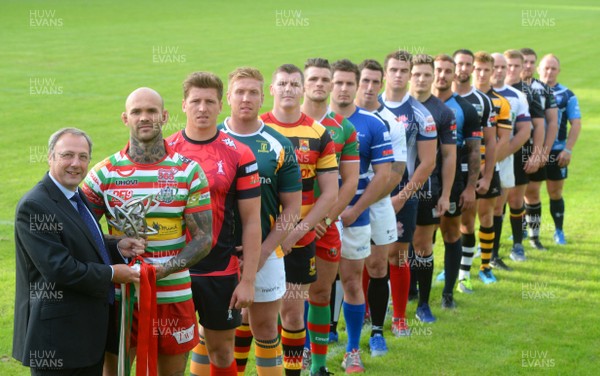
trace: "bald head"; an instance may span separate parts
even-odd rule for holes
[[[158,92],[153,89],[146,87],[141,87],[134,90],[127,98],[125,106],[127,112],[134,103],[141,99],[147,101],[147,100],[154,101],[158,101],[160,104],[160,108],[164,110],[164,100]]]
[[[557,83],[557,78],[560,71],[560,63],[558,59],[555,55],[551,54],[546,54],[541,60],[538,68],[538,72],[540,76],[540,80],[548,85],[552,87]]]
[[[493,61],[493,72],[491,78],[491,82],[494,88],[500,88],[504,86],[504,82],[506,77],[507,67],[507,63],[506,59],[503,54],[495,52],[491,54]]]
[[[168,113],[164,108],[164,103],[160,94],[151,88],[142,87],[135,90],[127,97],[125,110],[121,116],[123,123],[130,128],[130,137],[140,142],[157,142],[162,139],[162,125],[168,122]]]

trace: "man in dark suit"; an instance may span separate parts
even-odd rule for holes
[[[63,128],[50,136],[48,157],[49,171],[38,184],[23,197],[17,205],[15,224],[16,262],[16,292],[14,322],[13,357],[30,367],[32,375],[101,375],[108,330],[109,307],[114,300],[114,283],[139,282],[139,273],[125,264],[123,257],[131,257],[144,251],[144,240],[125,238],[120,240],[105,238],[98,222],[91,216],[86,199],[77,186],[86,177],[93,143],[85,133],[75,128]]]

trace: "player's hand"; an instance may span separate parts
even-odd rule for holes
[[[563,150],[558,154],[558,158],[557,162],[559,167],[566,167],[570,164],[571,158],[571,154]]]
[[[344,227],[347,227],[354,223],[360,214],[361,213],[356,213],[356,210],[354,210],[354,207],[348,207],[340,214],[340,218]]]
[[[112,282],[117,283],[140,283],[140,272],[131,268],[131,267],[125,264],[117,264],[112,266],[114,272],[113,275]]]
[[[120,240],[117,245],[120,252],[123,257],[129,258],[144,254],[147,243],[147,239],[137,238],[133,238],[127,237]]]
[[[292,230],[284,240],[281,245],[284,255],[288,255],[292,250],[293,246],[304,236],[305,232],[301,231],[299,231],[299,226],[303,225],[301,223],[300,223]]]
[[[476,198],[475,187],[471,186],[467,186],[463,191],[460,196],[459,199],[459,206],[460,206],[462,210],[467,211],[472,210],[475,206],[476,202]]]
[[[325,224],[323,219],[322,221],[316,224],[314,229],[315,229],[316,234],[316,238],[319,239],[325,234],[327,230],[327,226]]]
[[[476,184],[476,192],[480,194],[484,194],[488,192],[490,187],[490,181],[485,178],[482,178],[478,180]]]
[[[246,281],[242,280],[237,286],[234,291],[229,305],[229,309],[240,309],[249,307],[253,303],[254,299],[254,284]]]
[[[435,210],[436,208],[437,215],[440,217],[445,214],[448,210],[450,206],[449,198],[441,196],[438,201]]]
[[[538,154],[532,154],[528,159],[526,163],[525,162],[524,170],[526,174],[532,174],[538,171],[541,166],[542,156]]]

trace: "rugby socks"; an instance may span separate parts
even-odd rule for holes
[[[470,269],[472,264],[475,251],[475,243],[476,243],[474,234],[462,234],[462,255],[460,268],[459,275],[459,280],[470,278]]]
[[[282,328],[281,333],[281,342],[283,349],[283,364],[286,376],[300,376],[302,363],[303,351],[306,333],[305,329],[302,329],[293,331]]]
[[[341,312],[342,303],[343,299],[343,289],[341,281],[338,274],[332,288],[330,304],[331,316],[330,328],[330,332],[337,333],[337,326]]]
[[[528,234],[530,238],[535,239],[539,238],[540,227],[541,223],[542,207],[541,203],[534,204],[525,204],[527,227],[528,225]]]
[[[371,312],[371,318],[372,326],[371,337],[377,334],[383,334],[383,327],[389,299],[389,291],[388,276],[380,278],[371,278],[367,294]]]
[[[432,282],[433,268],[434,261],[433,254],[426,256],[422,257],[415,254],[415,276],[418,282],[419,286],[419,306],[429,303],[429,300]]]
[[[499,251],[500,241],[504,216],[502,215],[500,216],[494,216],[493,219],[493,226],[495,234],[493,245],[492,256],[492,258],[498,258],[499,256]],[[511,225],[512,223],[512,217],[511,219]]]
[[[445,279],[445,283],[443,291],[444,294],[452,294],[458,275],[460,267],[461,259],[462,247],[462,243],[461,239],[460,239],[453,243],[444,242],[445,249],[444,260]]]
[[[563,198],[562,198],[558,200],[550,200],[550,211],[553,218],[555,225],[556,230],[563,230],[563,225],[565,206]]]
[[[236,376],[237,374],[237,369],[235,359],[228,367],[222,368],[217,367],[211,363],[210,366],[210,375],[213,376]]]
[[[406,318],[406,306],[408,301],[408,297],[410,282],[410,268],[407,262],[404,262],[401,266],[390,264],[390,278],[393,312],[393,318]]]
[[[192,351],[192,357],[190,365],[190,374],[193,376],[205,376],[210,374],[211,370],[211,366],[206,346],[204,337],[201,335],[199,335],[199,343]]]
[[[523,240],[523,220],[525,213],[524,206],[515,209],[510,207],[510,220],[513,237],[513,244],[521,244]],[[495,237],[500,237],[497,233]]]
[[[486,227],[480,226],[479,231],[479,238],[481,250],[481,265],[480,270],[490,268],[489,264],[491,257],[494,239],[494,231],[493,227]]]
[[[330,308],[329,301],[325,304],[318,304],[314,302],[309,302],[307,326],[308,332],[307,337],[310,337],[311,361],[312,359],[311,372],[317,373],[321,367],[326,365],[326,359],[328,348],[329,336]]]
[[[281,376],[283,372],[282,349],[279,337],[269,340],[260,340],[256,339],[255,344],[255,358],[257,373],[262,376]],[[238,376],[239,374],[239,368],[238,370]]]
[[[346,350],[348,352],[359,349],[359,344],[365,310],[365,304],[354,305],[344,302],[343,307],[344,317],[346,322],[346,326],[348,338],[348,342]]]
[[[235,331],[235,342],[234,355],[237,366],[237,370],[238,376],[242,376],[244,375],[247,362],[253,338],[251,330],[248,323],[242,323]]]

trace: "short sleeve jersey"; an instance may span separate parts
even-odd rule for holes
[[[482,134],[481,124],[477,113],[474,107],[462,97],[455,93],[444,102],[453,112],[455,116],[457,129],[456,139],[458,148],[457,157],[460,158],[463,152],[466,140],[481,140]]]
[[[277,120],[271,111],[262,115],[261,118],[266,125],[274,129],[289,139],[294,147],[301,174],[302,182],[302,197],[301,218],[304,218],[312,208],[316,200],[314,192],[314,187],[317,174],[338,170],[335,151],[335,146],[326,128],[308,116],[302,113],[298,121],[294,123],[283,123]],[[294,247],[301,247],[310,244],[315,238],[315,232],[311,229]]]
[[[238,258],[234,257],[236,244],[235,239],[235,233],[242,230],[235,227],[234,214],[237,207],[237,200],[260,197],[260,183],[256,161],[253,153],[247,146],[218,130],[213,138],[202,141],[196,141],[186,136],[185,129],[167,137],[167,142],[176,151],[200,164],[208,179],[212,206],[212,226],[213,246],[208,256],[190,268],[192,275],[230,275],[238,272]]]
[[[442,160],[442,154],[441,145],[457,145],[457,132],[456,119],[453,111],[438,98],[431,94],[430,96],[423,104],[430,112],[435,122],[438,136],[438,145],[436,159],[436,165],[432,174],[441,178]]]
[[[558,108],[558,132],[557,137],[552,147],[553,150],[560,150],[565,149],[567,137],[567,122],[576,119],[581,119],[581,114],[578,100],[574,93],[563,85],[557,83],[552,89]]]
[[[481,127],[483,131],[483,129],[496,126],[496,118],[497,114],[494,112],[494,108],[490,97],[484,93],[472,87],[470,91],[461,97],[466,100],[474,107],[478,115]]]
[[[408,94],[399,102],[388,101],[384,93],[379,96],[379,102],[395,115],[398,122],[404,126],[405,132],[407,152],[407,166],[403,182],[406,183],[412,176],[419,163],[418,154],[417,142],[437,139],[437,132],[435,122],[430,112],[419,102]]]
[[[148,226],[157,232],[148,237],[148,245],[142,256],[149,264],[164,263],[181,252],[186,243],[186,232],[185,215],[188,214],[211,210],[211,203],[207,177],[197,163],[179,154],[165,144],[167,154],[163,160],[153,164],[141,164],[133,162],[127,155],[129,143],[124,149],[108,157],[96,165],[89,172],[83,183],[83,191],[88,199],[96,216],[106,215],[109,220],[113,220],[114,208],[136,199],[145,199],[144,203],[150,201],[150,207],[145,217]],[[187,301],[192,298],[190,272],[186,268],[157,281],[157,303],[163,304]],[[109,234],[120,236],[121,232],[111,225],[109,221]],[[121,292],[117,288],[117,296]]]
[[[505,98],[492,89],[490,89],[487,93],[492,102],[493,111],[496,115],[496,127],[500,129],[507,129],[512,131],[511,113],[511,109],[510,104]],[[482,159],[483,164],[485,157],[485,138],[482,143],[481,151]]]
[[[529,86],[534,95],[538,96],[543,109],[545,110],[555,108],[557,108],[557,104],[553,92],[552,88],[549,87],[545,84],[539,80],[533,77]]]
[[[510,113],[511,125],[513,129],[513,135],[516,131],[516,123],[520,122],[531,121],[531,116],[529,110],[529,105],[525,94],[511,86],[505,85],[501,88],[494,88],[494,91],[499,94],[503,97],[509,102],[510,106]]]
[[[393,162],[393,153],[391,145],[391,137],[384,123],[377,117],[371,113],[361,108],[357,107],[353,114],[347,118],[355,127],[357,132],[358,138],[360,156],[359,179],[356,193],[350,202],[350,205],[354,205],[360,198],[369,184],[370,180],[368,171],[370,166],[385,163],[389,163]],[[369,216],[369,210],[367,209],[358,216],[356,221],[348,227],[364,226],[369,225],[370,221]]]
[[[358,144],[356,131],[354,125],[348,120],[342,116],[332,111],[328,110],[325,116],[321,119],[318,122],[326,128],[335,146],[336,158],[338,166],[343,162],[347,162],[358,163],[360,159],[359,156]],[[318,184],[315,180],[315,197],[319,197],[320,193]],[[338,183],[341,185],[341,175]]]
[[[230,129],[227,123],[231,120],[227,118],[219,127],[225,134],[229,135],[250,148],[256,158],[261,186],[261,216],[262,240],[264,241],[272,229],[277,218],[281,212],[279,193],[296,192],[302,189],[300,173],[293,146],[288,139],[273,129],[262,124],[256,132],[248,134],[239,134]],[[279,246],[269,257],[283,257],[283,252]],[[239,229],[241,225],[239,213],[236,213],[236,225]],[[241,244],[241,233],[236,231],[237,244]]]

